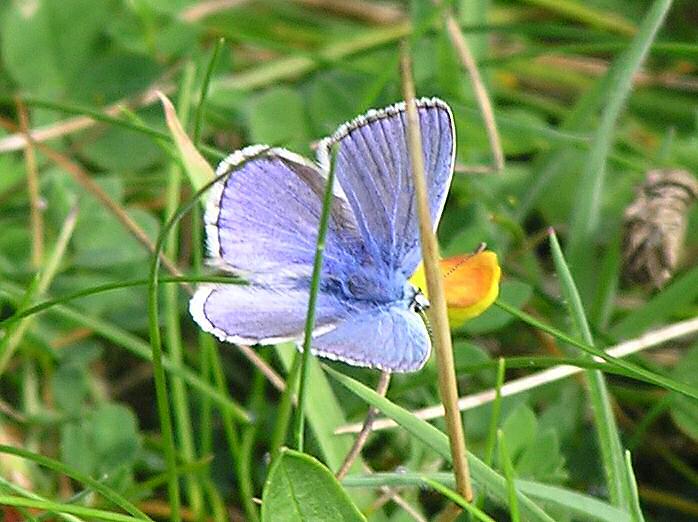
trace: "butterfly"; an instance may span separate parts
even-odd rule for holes
[[[421,261],[416,199],[407,144],[406,104],[402,102],[380,110],[372,110],[340,126],[335,133],[319,142],[316,163],[285,149],[255,144],[235,152],[219,164],[216,174],[223,177],[210,188],[205,219],[209,263],[216,268],[246,278],[248,285],[203,284],[190,301],[190,313],[202,329],[225,341],[237,344],[271,345],[292,340],[302,344],[323,195],[332,157],[335,176],[311,348],[316,355],[358,366],[370,367],[392,372],[418,371],[429,358],[431,343],[428,328],[420,313],[429,305],[425,297],[409,280]],[[431,220],[436,229],[444,207],[453,172],[455,155],[455,133],[452,112],[446,103],[436,98],[417,99]]]

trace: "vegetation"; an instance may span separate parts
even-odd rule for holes
[[[661,290],[632,282],[623,269],[624,213],[652,168],[698,170],[698,14],[690,0],[472,0],[399,2],[312,0],[14,0],[0,4],[0,508],[5,520],[437,520],[683,521],[698,518],[698,322],[695,318],[698,302],[698,205],[688,206],[684,261]],[[446,421],[421,409],[440,405],[435,357],[418,373],[392,376],[386,396],[376,392],[379,372],[308,358],[300,421],[293,406],[302,359],[291,344],[255,349],[222,344],[197,329],[186,308],[197,281],[243,282],[206,268],[200,201],[212,174],[195,149],[212,165],[232,151],[252,143],[278,144],[311,158],[313,144],[353,116],[403,99],[399,49],[406,40],[418,96],[442,97],[453,108],[457,130],[457,169],[438,236],[444,258],[474,251],[482,241],[497,254],[503,273],[499,299],[487,312],[452,329],[455,367],[465,408],[464,421],[475,502],[465,502],[455,482]],[[365,448],[341,481],[334,478],[350,449],[370,405],[378,414]],[[159,90],[172,100],[184,133],[178,133],[171,113],[168,127]],[[487,98],[492,102],[494,121],[487,117]]]

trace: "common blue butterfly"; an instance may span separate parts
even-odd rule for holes
[[[190,303],[191,314],[202,329],[230,343],[265,345],[302,340],[324,188],[332,149],[336,151],[334,166],[336,176],[311,348],[318,356],[398,373],[420,370],[428,358],[431,346],[427,327],[417,311],[428,303],[420,291],[408,282],[421,260],[415,193],[407,145],[405,102],[370,112],[340,126],[333,135],[319,142],[317,164],[285,149],[256,145],[237,151],[221,162],[216,175],[230,173],[211,188],[205,218],[208,250],[212,266],[245,278],[249,285],[201,285]],[[439,222],[453,173],[455,150],[455,133],[451,110],[443,100],[425,98],[417,100],[431,217],[435,227]]]

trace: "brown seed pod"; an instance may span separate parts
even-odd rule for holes
[[[656,288],[660,288],[672,277],[680,258],[687,226],[688,212],[693,202],[698,196],[698,180],[687,170],[649,170],[645,181],[641,187],[636,198],[624,213],[624,236],[623,255],[625,276],[632,282],[653,284]]]

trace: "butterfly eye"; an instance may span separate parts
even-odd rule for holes
[[[418,291],[415,295],[412,302],[412,306],[414,310],[418,313],[426,311],[430,307],[430,303],[426,297],[419,288]]]

